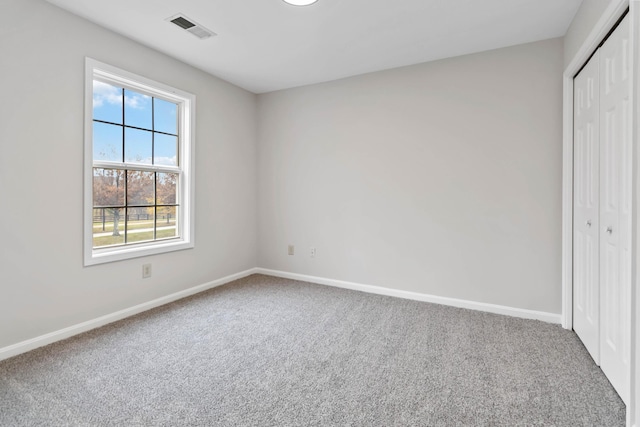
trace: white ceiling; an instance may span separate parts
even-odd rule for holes
[[[261,93],[402,66],[556,37],[564,35],[582,0],[320,0],[308,7],[290,6],[280,0],[113,0],[106,1],[46,0],[56,5],[255,93]],[[165,19],[181,13],[218,34],[202,41]]]

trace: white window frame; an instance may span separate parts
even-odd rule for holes
[[[195,133],[195,95],[98,61],[87,57],[85,61],[85,120],[84,153],[84,264],[86,266],[194,248],[194,172],[193,168]],[[94,78],[114,85],[173,102],[179,105],[179,120],[178,127],[179,143],[180,175],[177,202],[179,206],[178,238],[102,248],[93,248],[93,172],[94,164],[99,167],[104,167],[103,162],[93,162],[93,82]]]

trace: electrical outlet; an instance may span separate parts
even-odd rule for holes
[[[142,277],[145,278],[150,278],[152,274],[152,264],[148,263],[150,264],[143,264],[142,269]]]
[[[294,245],[288,245],[288,255],[290,255],[290,256],[294,255],[295,251],[295,249]]]
[[[313,258],[316,256],[316,248],[314,247],[310,247],[310,257]]]

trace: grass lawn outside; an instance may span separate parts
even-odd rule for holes
[[[94,237],[93,240],[93,247],[95,248],[116,245],[123,245],[125,236],[124,230],[120,232],[120,236],[111,236],[113,235]],[[149,241],[153,241],[153,230],[131,233],[127,235],[127,243],[131,243]],[[158,229],[156,233],[156,240],[169,238],[178,237],[175,226],[175,222],[173,222],[173,227]],[[137,227],[135,228],[129,227],[129,229],[140,229],[144,227]],[[99,232],[102,232],[101,226]]]
[[[127,229],[130,230],[147,228],[151,228],[155,225],[153,220],[129,220],[127,223]],[[104,230],[102,227],[102,222],[93,222],[93,233],[112,232],[113,230],[113,220],[105,223]],[[169,220],[169,222],[165,219],[158,219],[157,227],[175,226],[176,222],[175,218]],[[119,220],[119,228],[123,233],[125,221],[124,220]]]

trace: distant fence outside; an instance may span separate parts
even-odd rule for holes
[[[93,223],[108,223],[114,221],[114,216],[112,208],[94,208]],[[131,213],[127,215],[126,221],[132,221],[153,220],[155,215],[146,213]],[[169,224],[172,218],[175,219],[170,213],[166,214],[161,214],[156,216],[158,220],[166,219],[167,224]],[[119,220],[123,221],[125,220],[124,215],[120,215]]]

